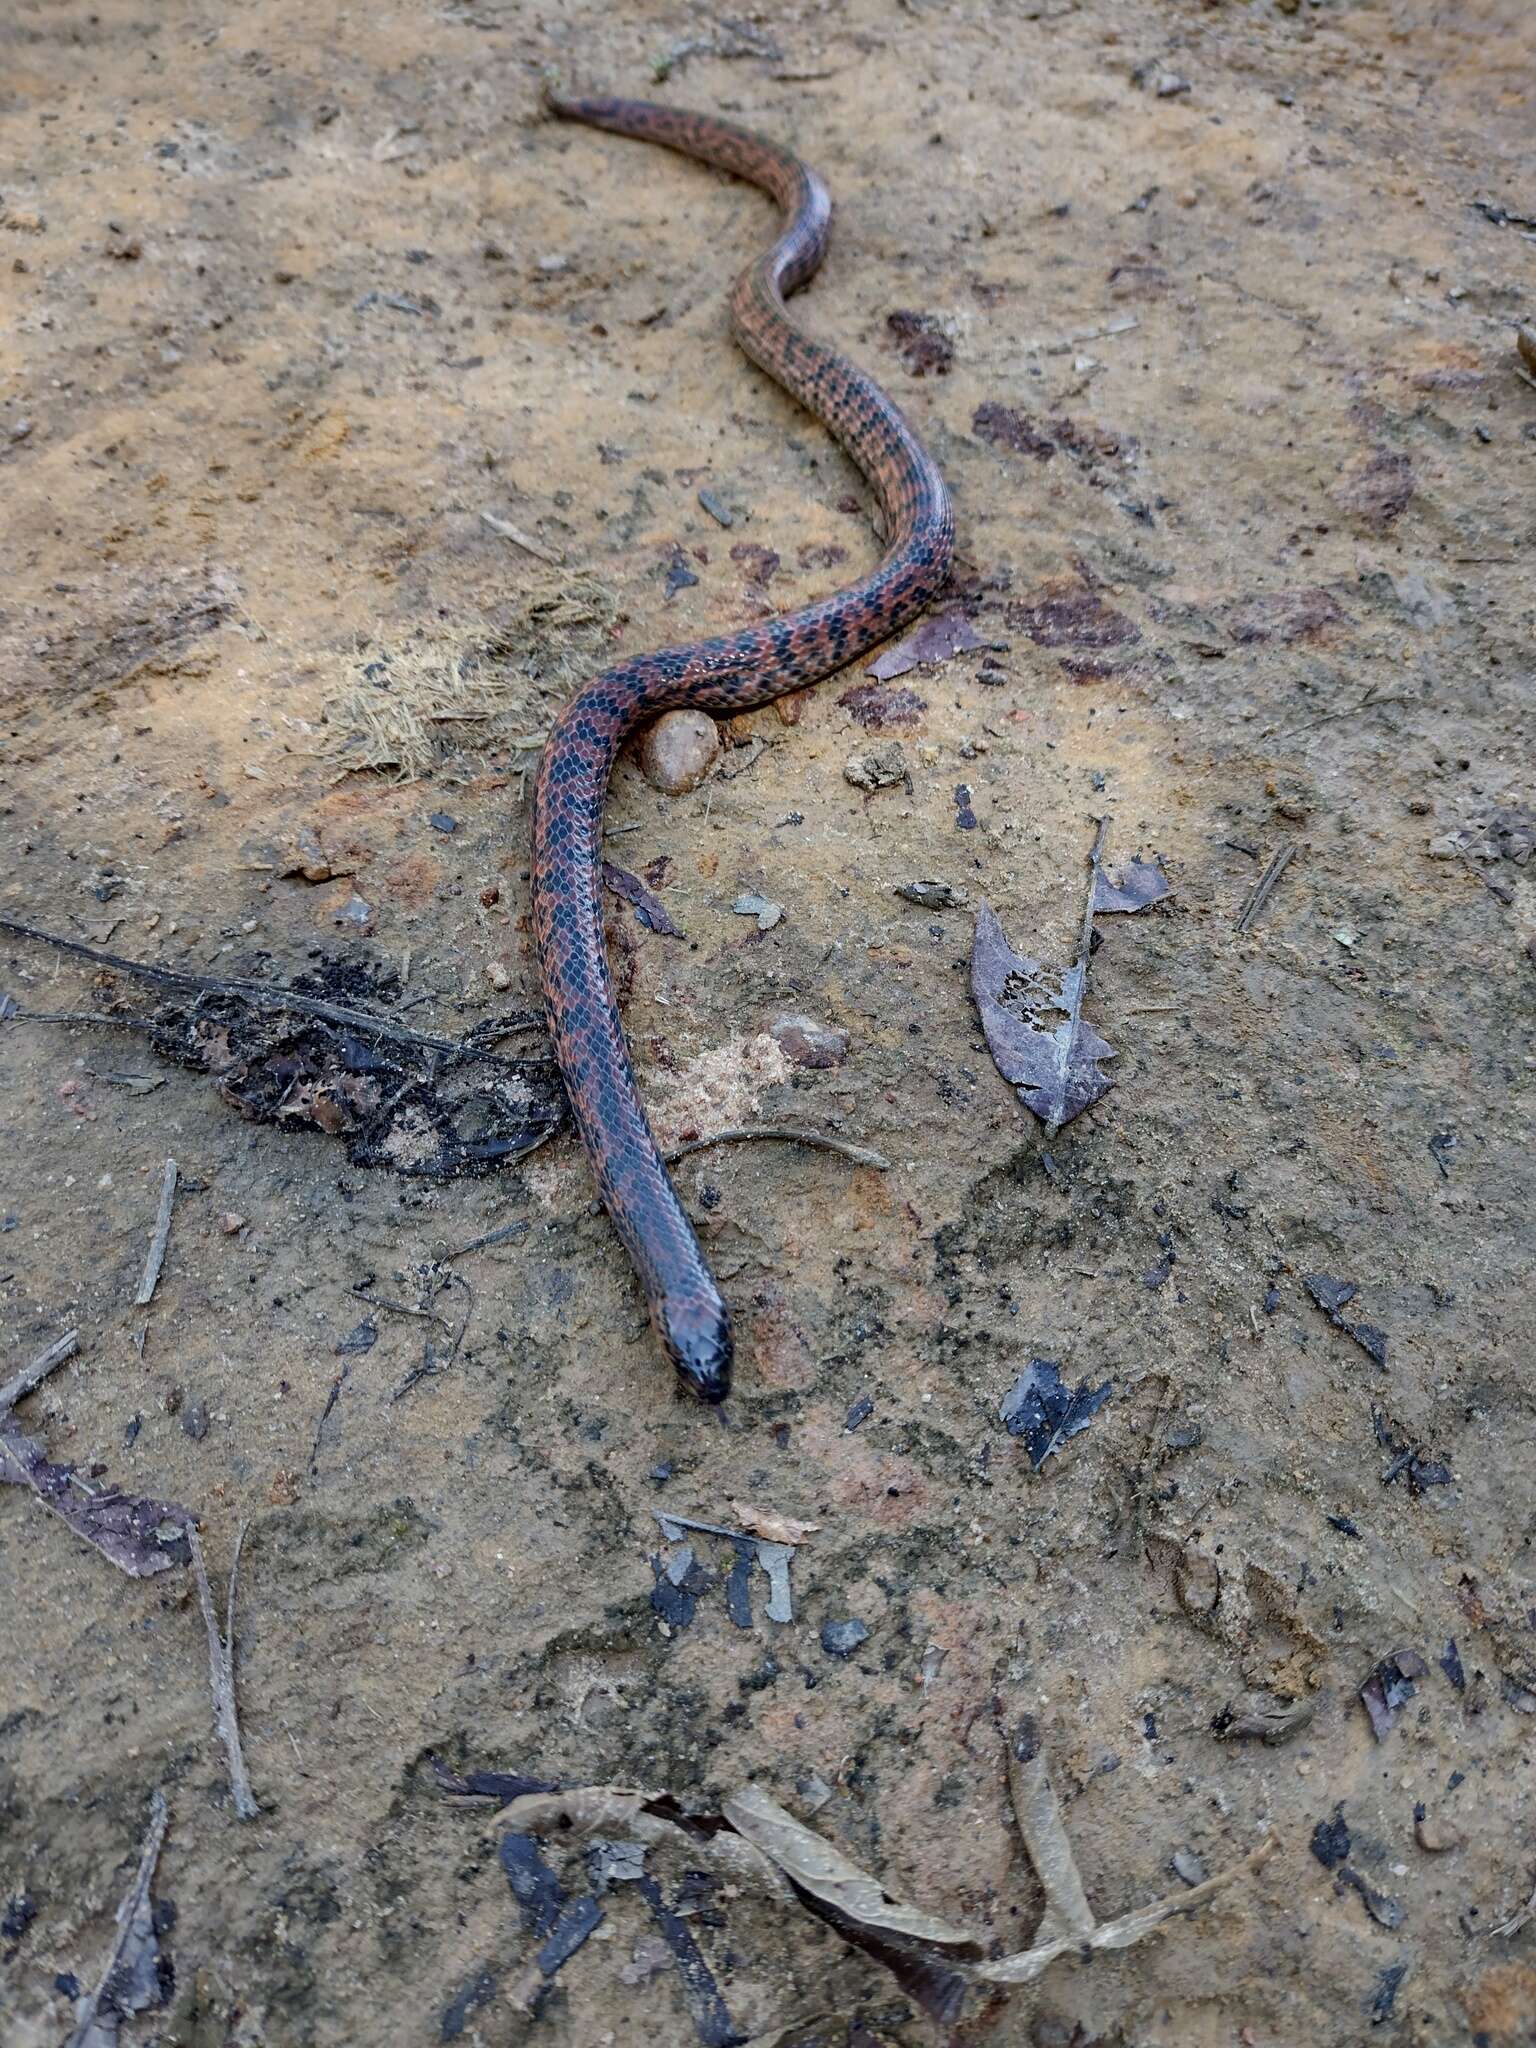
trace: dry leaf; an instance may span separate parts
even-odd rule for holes
[[[771,1543],[798,1546],[809,1534],[817,1532],[821,1525],[799,1520],[734,1499],[729,1505],[743,1529]]]

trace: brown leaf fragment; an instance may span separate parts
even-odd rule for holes
[[[918,725],[928,708],[926,701],[910,688],[895,688],[879,682],[854,685],[842,693],[837,702],[866,730],[874,732],[907,729]],[[897,668],[893,673],[901,673],[909,663]]]
[[[962,610],[952,609],[927,615],[913,632],[878,656],[866,671],[882,681],[888,681],[909,671],[916,666],[934,664],[988,644],[976,632],[970,620]],[[847,705],[851,692],[838,701]]]
[[[976,409],[971,429],[982,440],[994,446],[1030,456],[1042,462],[1050,460],[1056,452],[1056,444],[1048,429],[1048,425],[1022,409],[1011,408],[990,400]]]
[[[947,374],[954,360],[954,346],[940,321],[935,316],[910,310],[899,310],[887,315],[887,329],[909,372],[915,377]]]
[[[1330,494],[1337,507],[1373,532],[1384,532],[1392,527],[1410,503],[1416,489],[1416,477],[1409,457],[1378,447],[1348,463]]]
[[[733,1499],[729,1506],[744,1530],[773,1543],[798,1545],[810,1534],[820,1529],[820,1524],[800,1520]]]
[[[1360,1689],[1360,1695],[1377,1741],[1384,1740],[1396,1723],[1403,1709],[1416,1693],[1415,1681],[1426,1676],[1428,1667],[1419,1653],[1404,1649],[1381,1659],[1370,1677]]]
[[[1315,1708],[1312,1702],[1260,1691],[1243,1695],[1223,1707],[1213,1721],[1213,1731],[1223,1740],[1259,1739],[1269,1746],[1279,1746],[1313,1721]]]
[[[638,877],[611,862],[603,861],[602,878],[605,886],[614,894],[635,907],[637,921],[644,927],[665,936],[680,938],[684,936],[660,901]]]
[[[1219,616],[1232,640],[1239,645],[1250,645],[1273,641],[1284,644],[1321,638],[1331,628],[1345,622],[1345,615],[1333,594],[1322,585],[1297,587],[1255,594],[1224,606]]]
[[[116,2048],[122,2024],[136,2014],[165,2004],[175,1979],[159,1949],[151,1887],[168,1824],[168,1808],[164,1793],[157,1789],[152,1797],[150,1821],[134,1878],[116,1911],[117,1932],[109,1958],[94,1991],[81,1997],[76,2004],[76,2024],[65,2048]]]
[[[1047,579],[1027,601],[1009,604],[1004,615],[1008,626],[1025,632],[1039,645],[1050,648],[1107,649],[1138,642],[1141,633],[1133,621],[1107,603],[1095,585],[1079,574]]]

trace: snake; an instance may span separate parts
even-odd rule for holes
[[[550,1041],[602,1202],[644,1289],[652,1328],[685,1387],[710,1404],[724,1400],[732,1384],[733,1338],[730,1312],[667,1171],[639,1097],[605,949],[600,893],[604,811],[609,781],[621,746],[638,727],[679,706],[723,716],[751,710],[848,666],[915,619],[945,586],[955,550],[953,513],[941,472],[898,406],[867,373],[789,320],[784,299],[812,278],[827,248],[832,208],[823,179],[787,148],[721,118],[629,98],[568,96],[549,83],[544,96],[550,115],[657,144],[750,181],[777,201],[783,216],[780,237],[737,276],[729,301],[733,337],[748,357],[827,428],[866,479],[878,505],[886,549],[877,566],[859,580],[796,611],[774,615],[741,630],[620,661],[581,685],[555,719],[539,759],[532,802],[531,913]]]

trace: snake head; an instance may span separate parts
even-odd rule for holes
[[[725,1399],[730,1389],[733,1343],[729,1312],[721,1299],[705,1297],[686,1301],[666,1300],[659,1304],[655,1320],[661,1343],[683,1382],[703,1400],[715,1405]]]

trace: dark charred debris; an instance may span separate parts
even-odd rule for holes
[[[1377,1742],[1383,1741],[1392,1730],[1405,1707],[1416,1696],[1417,1682],[1427,1676],[1429,1667],[1421,1656],[1413,1650],[1403,1649],[1382,1658],[1360,1690],[1360,1696]]]
[[[1303,1283],[1315,1304],[1322,1310],[1334,1327],[1350,1337],[1384,1371],[1388,1367],[1388,1335],[1376,1325],[1364,1321],[1354,1322],[1342,1312],[1359,1294],[1358,1283],[1315,1271],[1301,1275]]]
[[[1000,1416],[1009,1434],[1023,1442],[1033,1470],[1039,1473],[1048,1458],[1057,1454],[1068,1440],[1086,1430],[1099,1410],[1111,1399],[1112,1389],[1108,1380],[1095,1389],[1084,1381],[1074,1391],[1065,1385],[1058,1364],[1036,1357],[1014,1383],[1001,1403]]]
[[[1442,1461],[1429,1458],[1421,1447],[1416,1447],[1398,1431],[1380,1407],[1373,1404],[1371,1412],[1373,1429],[1377,1443],[1389,1454],[1390,1462],[1381,1475],[1381,1483],[1387,1487],[1403,1479],[1411,1496],[1418,1498],[1430,1487],[1452,1484],[1453,1477],[1451,1467]]]
[[[206,1075],[223,1101],[253,1122],[318,1131],[344,1142],[349,1163],[437,1181],[489,1174],[526,1155],[563,1127],[567,1105],[558,1070],[550,1056],[509,1057],[491,1049],[498,1038],[543,1028],[531,1014],[493,1019],[457,1041],[412,1030],[397,1011],[402,991],[394,975],[328,958],[290,983],[194,975],[134,961],[2,918],[0,930],[74,954],[104,970],[92,1010],[59,1014],[20,1011],[15,1020],[94,1024],[139,1033],[159,1058]],[[132,1006],[106,975],[154,989],[161,998],[152,1010]]]

